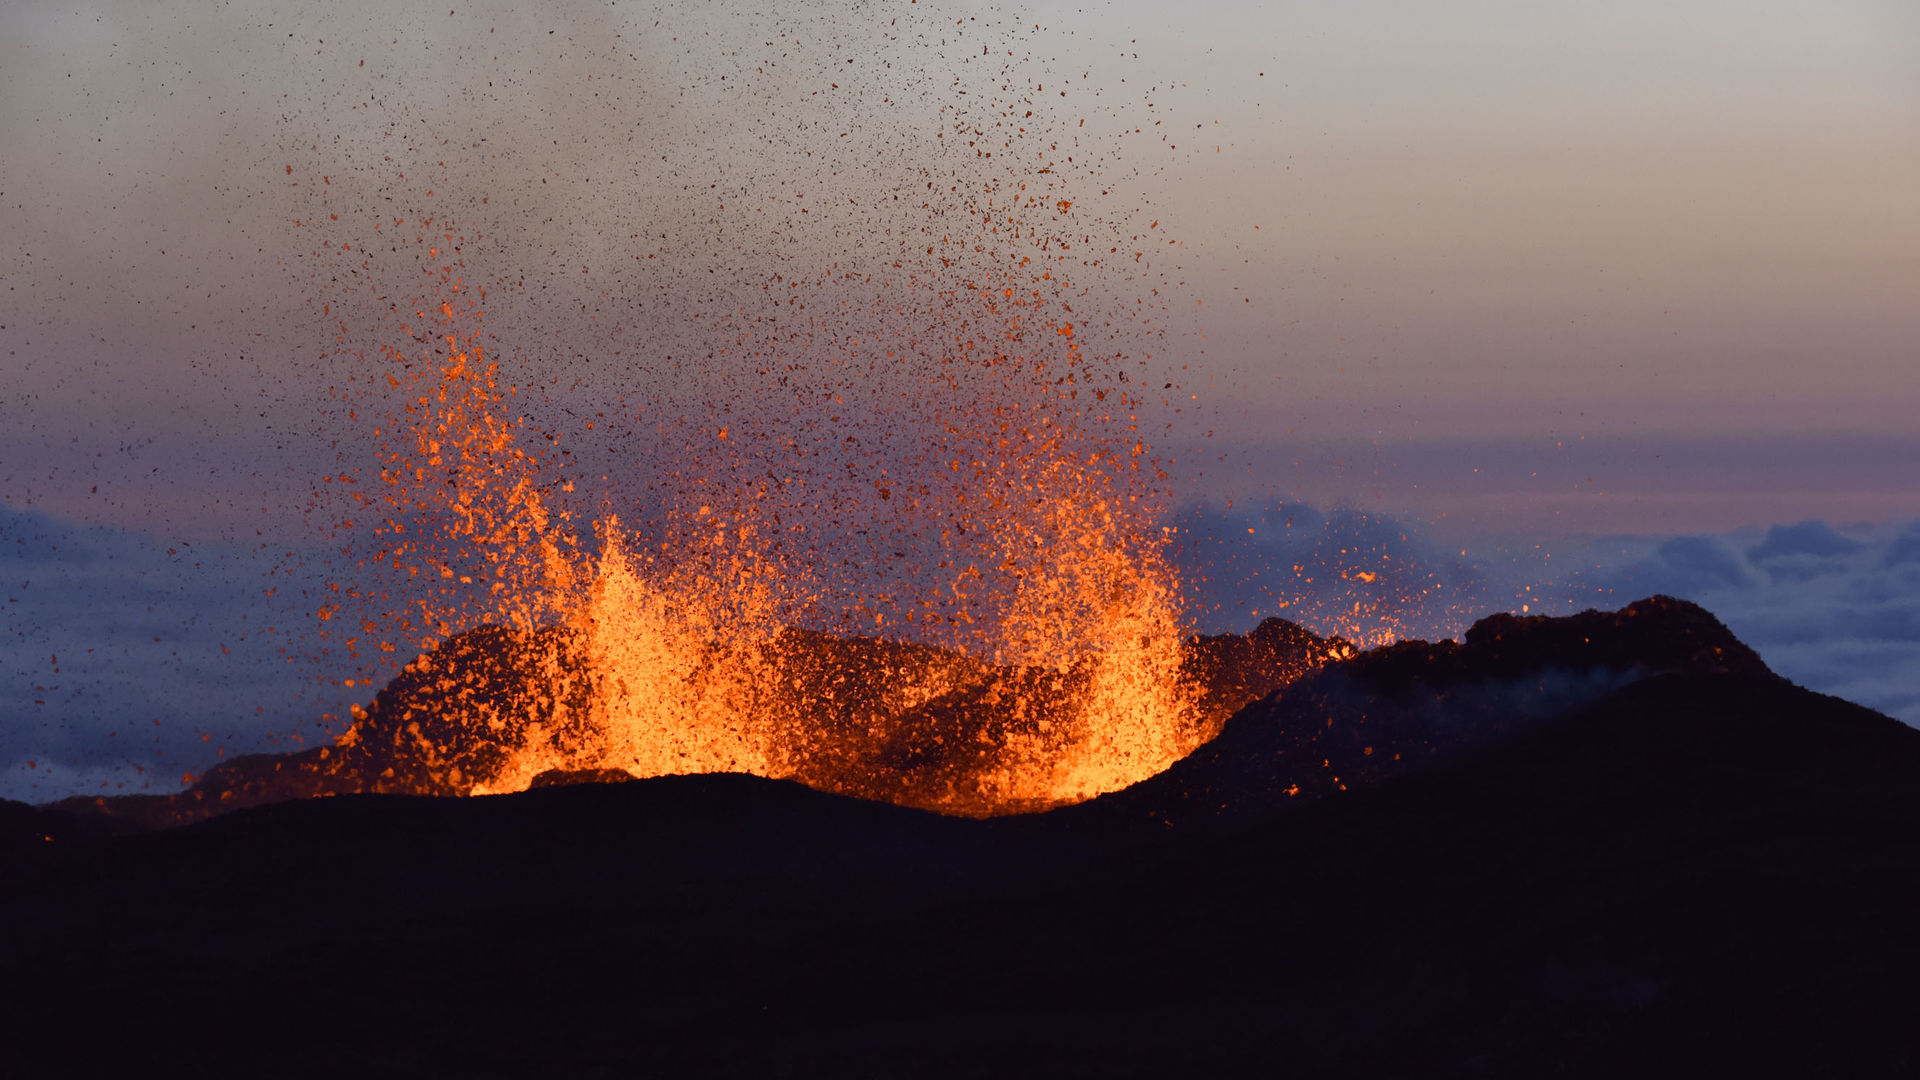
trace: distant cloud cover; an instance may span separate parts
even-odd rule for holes
[[[1197,630],[1242,633],[1270,614],[1372,645],[1392,637],[1450,638],[1493,610],[1559,614],[1665,593],[1701,602],[1787,678],[1920,725],[1920,521],[1841,526],[1812,521],[1716,534],[1603,538],[1555,552],[1444,546],[1408,522],[1356,510],[1274,502],[1263,506],[1189,507],[1179,512],[1173,558],[1185,581]],[[82,526],[0,504],[0,797],[42,801],[71,794],[173,789],[224,755],[278,749],[324,734],[324,719],[371,695],[366,688],[347,689],[309,635],[313,592],[323,581],[324,554],[290,547],[170,542],[145,533]]]
[[[1920,726],[1920,521],[1852,526],[1809,521],[1717,535],[1618,540],[1593,544],[1593,578],[1620,593],[1664,592],[1698,601],[1711,610],[1781,674],[1815,690],[1847,698]]]
[[[1174,555],[1198,630],[1207,633],[1244,632],[1268,615],[1284,617],[1324,634],[1339,634],[1367,645],[1399,637],[1450,637],[1479,614],[1507,603],[1484,561],[1441,549],[1411,526],[1393,518],[1352,509],[1323,510],[1302,502],[1275,502],[1264,506],[1188,507],[1177,516]]]
[[[343,711],[350,697],[306,652],[313,602],[302,595],[319,580],[303,566],[305,553],[277,547],[171,542],[138,532],[80,526],[0,504],[0,797],[37,801],[77,793],[178,788],[183,771],[199,772],[219,756],[273,748],[295,735],[311,739],[323,714]]]
[[[1498,610],[1560,614],[1592,607],[1611,608],[1658,592],[1702,603],[1782,675],[1815,690],[1844,697],[1920,726],[1920,521],[1840,526],[1817,520],[1714,534],[1602,538],[1570,545],[1559,552],[1444,549],[1411,524],[1378,514],[1280,503],[1223,510],[1190,507],[1181,514],[1176,560],[1189,584],[1200,630],[1243,632],[1267,614],[1288,617],[1321,633],[1340,633],[1366,640],[1383,630],[1426,639],[1455,636],[1480,616]]]

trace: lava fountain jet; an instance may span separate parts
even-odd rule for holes
[[[442,767],[437,783],[472,792],[520,790],[545,773],[615,770],[636,775],[736,770],[836,784],[853,738],[889,743],[972,741],[939,752],[959,759],[940,804],[971,811],[1044,805],[1090,797],[1160,771],[1209,735],[1184,666],[1177,589],[1147,515],[1085,434],[1038,407],[984,409],[976,446],[952,423],[936,432],[939,454],[967,456],[972,469],[936,488],[890,457],[894,479],[928,521],[920,538],[945,576],[921,575],[928,595],[905,594],[894,663],[854,662],[845,640],[801,627],[829,601],[836,629],[872,614],[871,630],[887,631],[885,610],[852,579],[835,587],[808,561],[839,538],[788,549],[781,530],[812,531],[805,508],[762,486],[722,504],[675,505],[665,527],[648,537],[609,514],[580,535],[575,514],[549,504],[557,482],[520,442],[525,426],[509,415],[514,389],[459,324],[484,315],[441,302],[432,352],[387,351],[392,411],[371,421],[380,434],[378,564],[391,576],[428,583],[391,621],[445,636],[471,624],[495,625],[508,634],[509,676],[498,658],[436,672],[437,701],[419,706],[458,719],[451,737],[420,740],[421,757]],[[537,690],[502,697],[491,687],[505,679],[532,680]],[[690,488],[710,498],[721,485],[711,479]]]
[[[1087,115],[1001,34],[955,63],[944,42],[981,32],[963,22],[931,36],[882,35],[923,100],[931,130],[894,129],[913,153],[867,140],[862,172],[841,139],[762,140],[789,150],[748,179],[699,191],[714,246],[740,256],[732,267],[688,256],[653,288],[604,297],[644,311],[654,335],[633,358],[599,364],[593,394],[570,398],[527,352],[482,304],[523,311],[534,302],[512,273],[477,287],[489,212],[378,220],[389,252],[412,240],[416,303],[392,304],[391,269],[347,220],[322,254],[349,290],[326,309],[388,300],[376,342],[341,321],[337,399],[354,427],[336,482],[362,575],[319,615],[359,630],[333,640],[421,656],[402,673],[409,692],[385,696],[342,737],[349,748],[378,726],[412,746],[414,789],[467,793],[512,791],[554,776],[744,771],[965,813],[1005,812],[1085,799],[1156,773],[1208,738],[1229,709],[1206,693],[1167,556],[1165,475],[1149,446],[1146,415],[1175,385],[1152,355],[1166,303],[1148,253],[1170,243],[1136,206],[1115,212],[1120,131],[1087,133]],[[660,245],[636,232],[630,260],[651,269]]]

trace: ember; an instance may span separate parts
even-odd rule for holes
[[[1143,196],[1121,192],[1125,141],[1141,133],[1089,88],[1066,89],[1032,48],[1041,28],[977,19],[951,24],[910,10],[882,28],[854,18],[819,29],[836,57],[856,37],[881,58],[875,71],[838,58],[830,85],[810,89],[800,130],[785,127],[799,34],[773,16],[765,61],[702,88],[725,99],[747,87],[771,107],[735,122],[759,157],[745,174],[684,190],[704,251],[661,231],[576,256],[588,281],[604,258],[645,269],[580,308],[653,329],[600,357],[568,388],[530,354],[575,332],[527,328],[528,289],[489,261],[498,213],[484,197],[453,213],[361,221],[333,181],[310,187],[325,204],[325,305],[339,339],[336,397],[349,436],[323,506],[364,574],[319,611],[322,638],[376,661],[424,652],[401,680],[431,679],[398,715],[376,703],[381,723],[415,734],[398,789],[475,793],[521,790],[543,776],[743,771],[975,815],[1079,802],[1155,774],[1205,741],[1240,703],[1206,683],[1207,646],[1193,640],[1169,557],[1167,474],[1150,446],[1153,411],[1178,409],[1177,365],[1154,357],[1175,282],[1151,254],[1172,246]],[[433,645],[488,626],[487,647],[434,652]],[[821,92],[835,101],[831,138],[809,132]],[[446,201],[450,184],[426,176],[421,206]],[[385,320],[350,325],[371,296]],[[342,740],[370,737],[359,717]]]

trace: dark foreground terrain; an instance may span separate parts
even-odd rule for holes
[[[1920,1069],[1920,731],[1779,679],[1699,608],[1656,598],[1616,614],[1482,621],[1463,643],[1397,645],[1330,666],[1246,707],[1189,760],[1135,788],[1047,814],[970,821],[730,774],[559,787],[478,800],[354,794],[256,807],[179,829],[116,836],[76,810],[0,806],[0,1051],[4,1075],[437,1076],[821,1075],[1908,1076]]]

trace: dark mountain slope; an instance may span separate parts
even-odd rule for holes
[[[182,825],[245,808],[297,799],[354,794],[466,795],[501,768],[514,748],[528,742],[593,744],[590,674],[574,635],[554,628],[521,635],[494,626],[459,634],[403,669],[333,743],[290,753],[246,755],[221,762],[175,794],[69,798],[36,821],[19,809],[0,815],[0,837],[41,832],[129,833]],[[1074,702],[1092,671],[997,667],[936,647],[857,636],[846,638],[790,629],[759,651],[770,686],[758,703],[758,721],[783,734],[782,774],[824,791],[975,817],[1042,807],[1011,803],[984,779],[1002,772],[999,749],[1050,724],[1077,724]],[[1196,724],[1212,732],[1237,709],[1353,650],[1339,639],[1322,639],[1284,620],[1270,619],[1249,634],[1194,637],[1183,646],[1183,673],[1200,695]],[[553,771],[539,785],[612,778],[614,769]],[[707,678],[725,650],[715,647],[692,679]],[[947,688],[937,693],[912,692],[926,686]],[[1018,698],[1032,708],[1008,708]]]
[[[1586,695],[1583,703],[1453,743],[1417,769],[1310,801],[1239,787],[1243,811],[1148,822],[1134,808],[1103,818],[1100,804],[1031,817],[965,821],[743,777],[684,777],[461,800],[358,796],[259,807],[181,830],[16,850],[0,883],[0,919],[23,930],[0,943],[7,1047],[26,1075],[96,1075],[106,1069],[226,1076],[1093,1075],[1617,1076],[1622,1074],[1901,1076],[1920,1064],[1920,922],[1910,914],[1920,871],[1920,733],[1870,711],[1795,688],[1703,639],[1679,664],[1621,653],[1608,662],[1654,672]],[[1487,681],[1470,639],[1400,682],[1355,679],[1377,698],[1436,699]]]
[[[1494,615],[1475,623],[1461,642],[1401,641],[1322,668],[1271,693],[1231,717],[1216,738],[1160,774],[1099,800],[1052,814],[1064,822],[1131,820],[1163,824],[1191,824],[1204,818],[1268,815],[1292,801],[1349,793],[1560,716],[1657,674],[1680,672],[1713,674],[1790,689],[1711,614],[1691,603],[1657,595],[1614,612],[1590,611],[1568,617]]]

